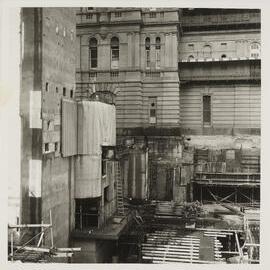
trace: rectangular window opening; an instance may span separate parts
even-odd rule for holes
[[[70,98],[73,98],[73,90],[71,90],[70,93]]]
[[[49,84],[50,83],[46,82],[46,88],[45,86],[46,92],[49,90]]]
[[[49,150],[49,143],[45,143],[45,152],[48,152]]]
[[[93,68],[97,68],[97,48],[95,47],[96,48],[91,48],[90,53],[90,60],[91,58],[90,63],[90,67]]]
[[[63,87],[63,96],[66,96],[66,89],[67,88]]]
[[[84,230],[84,229],[88,230],[92,228],[93,229],[97,227],[98,227],[99,212],[100,198],[101,197],[97,198],[91,198],[79,199],[75,199],[75,228],[79,230]]]
[[[207,95],[203,96],[203,124],[206,125],[210,125],[211,123],[211,97],[212,96]]]

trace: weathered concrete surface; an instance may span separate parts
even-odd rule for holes
[[[50,210],[52,214],[54,245],[58,247],[65,247],[69,246],[69,233],[74,227],[74,217],[75,219],[74,210],[75,212],[74,203],[74,164],[72,158],[49,158],[47,159],[43,158],[42,193],[42,219],[45,224],[50,222],[49,216]],[[50,243],[50,235],[48,232],[47,237],[47,243]]]

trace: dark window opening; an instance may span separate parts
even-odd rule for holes
[[[85,199],[75,199],[75,228],[80,230],[94,228],[98,227],[98,223],[99,211],[98,211],[100,203],[100,198],[87,198]]]
[[[206,124],[210,125],[211,121],[211,96],[207,95],[203,96],[203,123]]]
[[[71,90],[70,93],[70,98],[73,98],[73,90]]]
[[[56,93],[58,93],[58,87],[56,87]]]
[[[45,88],[47,92],[49,89],[49,84],[50,83],[46,82],[46,87]]]
[[[97,44],[97,40],[95,38],[91,38],[89,42],[89,51],[90,49],[89,53],[90,63],[90,68],[97,68],[98,63],[98,59]]]
[[[150,117],[156,117],[156,110],[154,109],[150,109]]]
[[[228,57],[224,54],[220,57],[223,59],[227,58]]]
[[[67,88],[63,87],[63,96],[66,96],[66,89]]]
[[[146,56],[146,67],[149,68],[150,66],[150,39],[148,36],[145,40],[145,44]]]
[[[45,143],[45,152],[48,152],[49,150],[49,143]]]

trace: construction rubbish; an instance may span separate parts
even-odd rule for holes
[[[156,206],[156,210],[155,213],[156,217],[179,217],[188,219],[192,218],[196,218],[202,216],[204,213],[202,205],[199,201],[195,201],[195,202],[188,203],[184,203],[168,202],[158,202]]]
[[[9,241],[9,249],[8,260],[12,261],[29,262],[50,262],[54,258],[71,258],[75,252],[81,251],[81,248],[58,248],[54,246],[53,234],[52,219],[51,210],[50,213],[50,224],[26,224],[8,225]],[[50,238],[50,247],[44,245],[46,235],[49,230]],[[27,240],[24,240],[24,236],[28,234]],[[21,230],[26,230],[23,234]],[[33,229],[36,231],[31,231]]]

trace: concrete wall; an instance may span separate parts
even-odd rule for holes
[[[22,133],[21,143],[21,222],[26,223],[37,222],[36,217],[31,214],[31,209],[33,213],[40,211],[35,207],[39,207],[41,195],[41,163],[42,145],[41,116],[40,118],[41,110],[41,41],[42,31],[39,23],[42,18],[42,13],[40,9],[25,8],[27,9],[22,9],[21,18],[22,37],[21,46],[22,50],[21,67],[21,83],[20,104],[21,126],[21,135]],[[31,205],[30,203],[30,198],[33,198]]]
[[[43,153],[42,164],[42,220],[49,223],[49,216],[50,210],[52,214],[54,241],[54,245],[60,247],[65,247],[69,246],[69,233],[74,227],[74,214],[75,210],[74,195],[74,160],[72,156],[67,158],[61,157],[60,152],[62,142],[60,137],[61,127],[61,99],[66,98],[72,100],[75,96],[75,13],[73,9],[69,8],[43,8],[42,27],[43,38],[42,42],[42,107],[43,131],[43,142],[42,149]],[[49,149],[45,150],[45,144],[49,144]],[[49,234],[47,240],[50,241]]]
[[[74,171],[73,158],[62,158],[60,154],[61,144],[60,134],[61,130],[61,122],[60,118],[62,97],[71,98],[72,91],[75,96],[75,49],[74,45],[75,25],[75,14],[73,10],[68,8],[22,8],[22,60],[20,110],[22,117],[22,152],[21,165],[22,223],[50,223],[49,213],[52,213],[54,245],[60,247],[67,247],[69,243],[69,232],[74,226]],[[50,241],[50,235],[46,234],[46,243]]]
[[[53,229],[54,241],[54,245],[58,247],[65,247],[69,246],[69,233],[74,227],[75,212],[74,193],[74,157],[66,158],[48,158],[44,157],[43,160],[42,170],[43,174],[42,187],[42,218],[44,223],[50,223],[50,210],[52,215]],[[49,230],[46,239],[46,243],[49,244],[51,240]]]

